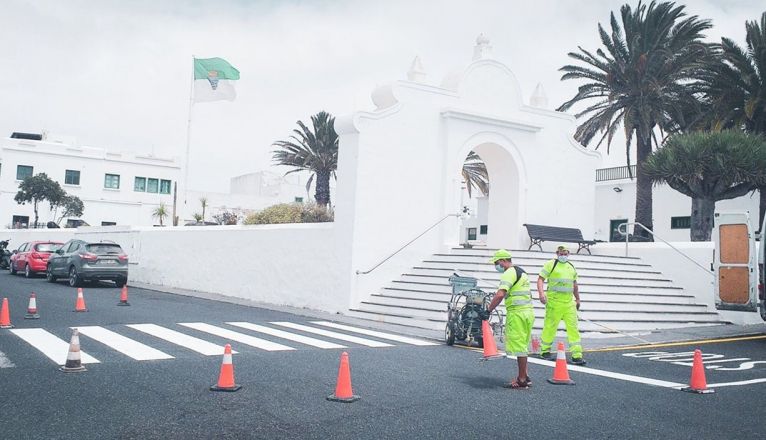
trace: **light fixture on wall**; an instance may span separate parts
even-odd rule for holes
[[[618,193],[622,192],[624,190],[620,187],[613,187],[613,190]]]

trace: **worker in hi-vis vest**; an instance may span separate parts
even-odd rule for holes
[[[578,326],[578,311],[580,307],[580,300],[577,279],[577,271],[569,260],[569,251],[566,246],[561,245],[557,247],[556,258],[546,262],[540,272],[537,281],[537,289],[540,301],[546,306],[544,324],[541,339],[541,357],[551,359],[551,349],[560,321],[564,319],[571,357],[571,363],[584,366],[583,353]],[[544,293],[544,285],[547,281],[547,291]]]
[[[511,255],[506,249],[496,251],[490,261],[501,274],[498,290],[481,317],[487,321],[492,312],[504,298],[506,309],[505,345],[507,355],[517,356],[518,374],[516,378],[503,385],[505,388],[524,389],[531,387],[531,381],[527,373],[528,349],[532,329],[535,317],[533,309],[529,278],[525,271],[519,267],[512,264]]]

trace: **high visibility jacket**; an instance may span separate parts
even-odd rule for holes
[[[499,289],[506,290],[505,302],[506,308],[508,312],[521,309],[532,309],[532,302],[529,279],[525,272],[519,271],[521,274],[517,282],[517,270],[512,266],[501,275]]]
[[[578,277],[575,267],[570,262],[562,263],[554,259],[549,261],[544,264],[539,276],[547,281],[546,293],[550,297],[561,300],[573,298],[574,284]]]

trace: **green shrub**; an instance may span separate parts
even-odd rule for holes
[[[315,204],[292,203],[288,204],[286,203],[272,206],[248,215],[243,222],[247,225],[262,224],[304,223],[309,223],[330,222],[334,221],[334,216],[333,212],[325,208]]]

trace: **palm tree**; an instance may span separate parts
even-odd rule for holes
[[[164,203],[160,203],[160,204],[157,208],[152,211],[152,217],[154,218],[158,218],[160,223],[160,226],[163,226],[163,221],[169,214],[166,206]]]
[[[662,148],[652,153],[646,160],[644,172],[655,184],[666,183],[672,188],[692,198],[691,226],[690,237],[692,241],[710,241],[716,201],[739,197],[766,183],[766,140],[758,135],[748,134],[738,130],[729,130],[721,132],[696,132],[670,136]]]
[[[202,197],[199,199],[202,208],[201,221],[204,222],[205,216],[205,212],[208,205],[208,200],[206,197]]]
[[[685,16],[684,7],[668,2],[657,3],[652,1],[648,6],[640,1],[635,9],[627,4],[621,7],[619,23],[613,12],[610,18],[611,33],[598,24],[602,47],[596,50],[595,54],[581,47],[567,55],[582,64],[564,66],[562,80],[576,79],[585,81],[574,97],[560,106],[558,111],[566,111],[578,103],[587,101],[591,105],[576,114],[577,118],[588,116],[577,128],[575,136],[578,141],[587,145],[600,133],[596,149],[606,140],[608,153],[614,134],[622,127],[626,136],[626,149],[627,165],[631,165],[630,146],[634,137],[636,142],[637,188],[635,220],[652,230],[652,183],[644,171],[644,165],[654,146],[659,147],[655,130],[672,132],[687,126],[686,115],[699,104],[690,84],[706,61],[711,46],[702,42],[703,32],[711,27],[710,20],[701,20],[696,16]],[[634,235],[646,236],[645,232],[636,225]]]
[[[712,107],[712,125],[714,129],[731,128],[738,128],[751,133],[766,135],[766,11],[761,16],[760,21],[746,21],[746,51],[729,38],[722,38],[722,53],[718,63],[714,64],[703,78],[702,83],[706,102]],[[759,226],[763,221],[766,210],[766,185],[758,188],[760,193]]]
[[[316,180],[315,196],[316,203],[325,207],[330,204],[330,189],[329,185],[330,177],[336,178],[336,174],[338,154],[338,136],[334,129],[334,118],[324,110],[311,117],[314,132],[301,121],[296,121],[300,129],[295,129],[289,139],[276,142],[272,145],[281,149],[272,151],[273,159],[277,164],[294,167],[285,174],[303,171],[308,171],[312,173],[306,185],[307,192],[314,180]]]
[[[470,151],[464,163],[461,171],[463,179],[466,183],[466,187],[469,197],[471,197],[473,187],[475,187],[481,191],[484,195],[488,195],[489,191],[489,177],[485,163],[481,160],[480,156],[473,151]]]

